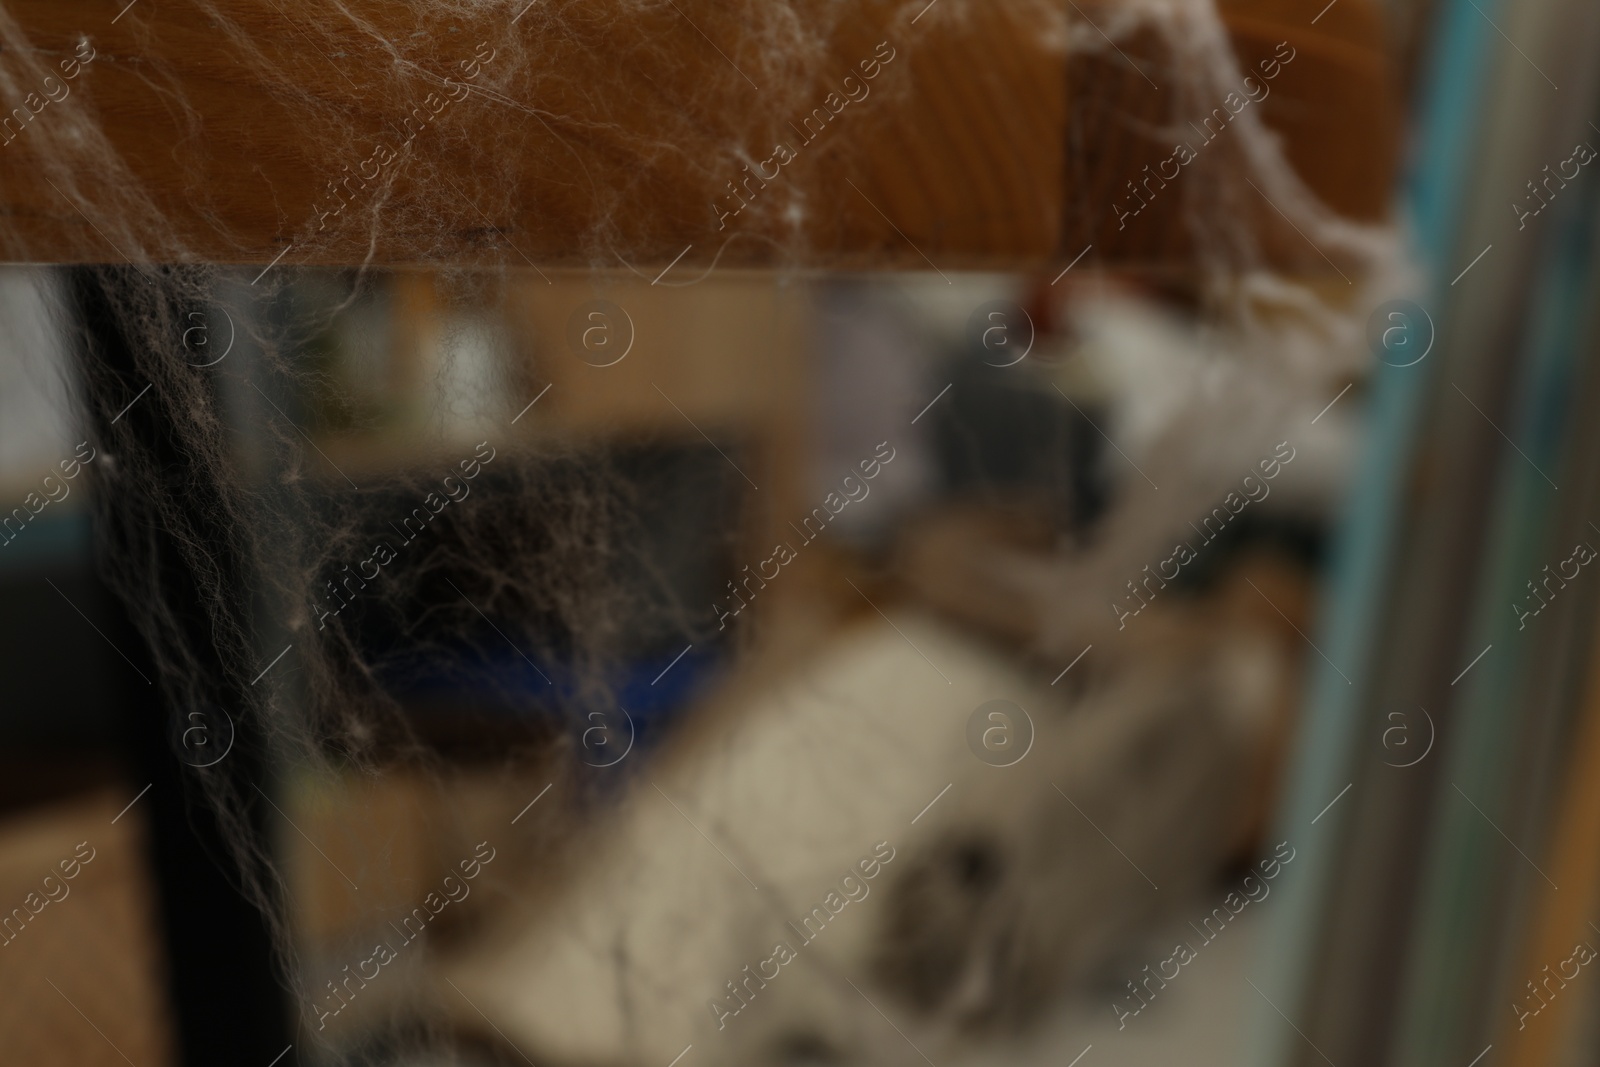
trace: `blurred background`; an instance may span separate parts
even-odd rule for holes
[[[0,269],[0,911],[0,1062],[24,1064],[938,1064],[1565,1065],[1600,1056],[1600,670],[1596,666],[1600,468],[1595,159],[1600,15],[1575,2],[1222,4],[1243,40],[1292,40],[1319,73],[1234,157],[1199,135],[1215,191],[1251,184],[1253,152],[1281,151],[1332,215],[1290,205],[1277,238],[1234,200],[1182,200],[1138,163],[1178,156],[1111,135],[1160,118],[1118,97],[1158,73],[1160,42],[1106,3],[1064,17],[1114,50],[1069,63],[1066,211],[1049,269],[745,267],[625,269],[320,266],[220,270],[206,300],[165,309],[175,367],[201,375],[204,403],[128,372],[113,407],[94,367],[142,344],[133,269],[18,263]],[[196,653],[229,618],[251,618],[237,700],[203,680],[237,671]],[[218,575],[149,566],[168,542],[217,546]],[[123,506],[150,483],[193,516]],[[226,578],[236,616],[207,605]]]

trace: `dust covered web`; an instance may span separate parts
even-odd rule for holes
[[[292,150],[308,171],[328,178],[309,203],[274,205],[292,238],[289,258],[266,272],[200,263],[191,238],[198,224],[242,259],[261,260],[230,222],[230,201],[213,187],[185,189],[184,216],[139,180],[84,99],[38,113],[23,134],[43,173],[126,264],[74,269],[61,285],[61,321],[81,352],[73,382],[100,461],[92,465],[100,569],[127,607],[153,658],[176,750],[228,832],[243,888],[270,921],[305,1036],[334,1058],[358,1055],[318,1031],[322,976],[301,965],[284,872],[260,829],[266,776],[314,781],[350,774],[376,781],[401,769],[441,785],[451,772],[402,706],[407,664],[458,662],[466,651],[502,641],[521,657],[484,698],[526,708],[542,683],[555,724],[543,742],[497,755],[509,775],[530,760],[575,783],[578,739],[592,712],[613,711],[618,650],[641,628],[687,642],[707,640],[716,620],[676,599],[655,561],[639,557],[642,484],[611,454],[517,435],[509,421],[540,389],[527,346],[508,331],[484,331],[492,371],[465,392],[451,365],[434,367],[409,432],[430,460],[399,469],[344,471],[312,441],[328,428],[352,436],[389,425],[368,384],[334,375],[316,355],[340,322],[393,298],[391,277],[369,266],[387,241],[433,269],[456,323],[513,318],[514,292],[534,271],[505,233],[491,262],[457,257],[465,199],[488,228],[525,197],[546,197],[572,263],[592,269],[597,295],[618,270],[651,276],[617,222],[665,166],[716,196],[730,175],[765,157],[778,120],[810,109],[830,42],[852,5],[811,0],[693,8],[696,33],[720,43],[729,61],[684,78],[682,13],[672,1],[455,3],[284,5],[190,4],[217,64],[245,68],[302,135]],[[1394,295],[1400,265],[1393,234],[1340,219],[1316,201],[1252,110],[1178,187],[1220,356],[1212,384],[1263,425],[1284,396],[1306,396],[1358,365],[1367,294]],[[1087,26],[1070,5],[1016,0],[1015,10],[1062,50],[1102,56],[1135,33],[1156,33],[1167,54],[1156,75],[1184,109],[1203,114],[1243,79],[1215,6],[1207,0],[1132,0]],[[1358,295],[1329,300],[1270,266],[1250,184],[1350,276]],[[793,189],[750,205],[743,224],[779,263],[806,261],[805,219],[828,210]],[[57,73],[56,57],[32,48],[16,14],[0,7],[0,97],[19,100]],[[976,0],[877,4],[898,48],[915,49],[918,21],[969,19]],[[181,728],[223,713],[236,730],[231,757],[196,767]],[[142,58],[137,74],[159,106],[184,119],[199,115],[176,71]],[[462,141],[448,111],[498,107],[500,140]],[[1178,493],[1127,520],[1154,529],[1181,515],[1190,499]],[[343,81],[353,97],[393,102],[393,114],[378,121],[326,87]],[[471,158],[474,183],[464,192],[435,161],[447,154]],[[238,348],[215,364],[218,309],[228,309]],[[639,181],[597,184],[597,162],[623,159]],[[1178,408],[1151,434],[1170,443],[1194,428]],[[397,1014],[428,1043],[426,1002]],[[350,270],[303,275],[294,262],[349,261]],[[85,24],[79,58],[92,69],[98,27]],[[177,156],[207,153],[207,130],[196,128]],[[549,185],[530,190],[523,160],[537,158]],[[540,842],[578,834],[575,810]],[[422,507],[436,515],[418,538],[405,523]],[[409,136],[436,138],[439,152],[407,153]],[[426,130],[408,123],[418,107],[439,107]],[[137,7],[121,18],[137,37],[144,25]],[[625,76],[637,94],[596,89]],[[385,877],[382,868],[349,872],[357,883]],[[212,335],[197,342],[195,313],[204,313]],[[1122,575],[1114,560],[1093,558],[1091,566]],[[620,122],[624,104],[646,119]]]

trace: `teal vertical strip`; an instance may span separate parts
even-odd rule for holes
[[[1506,924],[1501,904],[1516,879],[1532,873],[1500,836],[1501,829],[1521,837],[1510,818],[1525,716],[1542,712],[1524,707],[1525,683],[1541,620],[1520,624],[1512,607],[1525,601],[1540,605],[1524,584],[1540,577],[1548,546],[1592,538],[1587,529],[1555,530],[1559,493],[1549,478],[1564,479],[1561,461],[1572,423],[1578,350],[1593,289],[1593,180],[1584,180],[1565,201],[1555,245],[1540,263],[1516,391],[1517,402],[1507,430],[1517,445],[1500,451],[1489,537],[1485,545],[1467,655],[1492,644],[1493,652],[1464,679],[1454,725],[1455,741],[1445,753],[1448,785],[1441,799],[1413,942],[1397,1061],[1408,1064],[1454,1065],[1476,1053],[1478,1009],[1491,1012],[1490,1023],[1516,1021],[1509,1003],[1480,1004]],[[1517,847],[1537,858],[1538,841],[1524,837]]]
[[[1351,681],[1317,657],[1312,664],[1302,727],[1279,816],[1277,839],[1305,845],[1269,926],[1258,966],[1261,990],[1273,1003],[1256,1003],[1246,1061],[1256,1067],[1284,1067],[1299,1057],[1304,1040],[1278,1011],[1301,1018],[1314,971],[1333,870],[1340,859],[1341,804],[1317,817],[1352,779],[1360,708],[1369,686],[1383,612],[1384,594],[1394,561],[1403,513],[1402,490],[1412,465],[1429,378],[1442,361],[1433,358],[1404,369],[1379,364],[1373,376],[1364,455],[1343,511],[1328,572],[1317,644]],[[1470,163],[1479,139],[1480,102],[1488,81],[1494,32],[1480,8],[1493,13],[1493,0],[1442,0],[1417,113],[1403,204],[1414,228],[1417,255],[1435,280],[1431,308],[1443,308],[1449,282],[1438,278],[1440,267],[1454,252],[1455,231],[1469,187]]]

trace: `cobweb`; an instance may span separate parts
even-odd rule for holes
[[[61,325],[76,338],[75,396],[98,459],[90,464],[100,567],[150,649],[179,757],[192,766],[196,795],[223,819],[242,886],[270,922],[306,1037],[320,1042],[314,1003],[323,995],[301,960],[284,870],[259,828],[266,782],[416,774],[442,794],[451,770],[406,708],[418,675],[498,649],[471,671],[481,703],[541,710],[549,729],[489,755],[511,776],[528,763],[555,770],[566,795],[540,812],[541,848],[579,837],[599,789],[575,767],[593,714],[614,712],[618,660],[637,653],[714,640],[716,618],[678,598],[660,562],[642,554],[642,501],[652,486],[614,452],[520,435],[511,420],[542,388],[525,341],[482,323],[513,320],[518,292],[539,273],[498,230],[494,262],[460,263],[463,200],[489,229],[525,197],[543,198],[568,248],[563,267],[588,273],[597,296],[621,273],[650,278],[667,258],[658,239],[681,219],[625,233],[617,220],[662,187],[651,177],[666,165],[717,198],[730,177],[766,158],[778,119],[809,111],[837,29],[860,12],[836,0],[693,6],[694,31],[728,55],[685,80],[683,14],[673,0],[535,1],[293,4],[187,4],[217,54],[245,69],[302,137],[291,151],[326,182],[312,203],[271,205],[292,238],[287,261],[264,270],[216,188],[187,188],[183,216],[139,180],[91,106],[53,102],[20,130],[44,177],[125,263],[72,269],[59,287]],[[1271,433],[1276,412],[1360,371],[1366,309],[1407,285],[1394,231],[1341,219],[1316,200],[1255,108],[1247,110],[1172,191],[1191,239],[1208,351],[1207,386],[1147,429],[1155,479],[1183,478],[1195,407],[1227,397],[1255,437]],[[349,475],[315,441],[393,425],[371,382],[341,376],[316,356],[351,321],[378,329],[393,276],[374,267],[387,244],[434,272],[450,331],[406,424],[425,463]],[[1245,78],[1211,0],[1141,0],[1095,9],[1092,27],[1075,5],[1017,0],[1007,6],[1054,48],[1111,62],[1137,36],[1162,42],[1154,71],[1178,114],[1205,114]],[[745,242],[776,266],[774,286],[804,277],[807,224],[830,210],[791,188],[751,201],[738,220]],[[85,24],[75,54],[85,72],[107,62],[133,63],[156,105],[190,124],[190,139],[169,149],[181,161],[211,150],[182,78],[158,62],[96,52],[97,27]],[[1138,535],[1074,567],[1114,575],[1215,490],[1199,480],[1121,521]],[[60,57],[33,47],[18,15],[0,6],[0,97],[17,101],[60,79]],[[910,52],[926,25],[973,18],[978,0],[871,4],[895,50]],[[1271,257],[1281,219],[1250,205],[1260,195],[1306,240],[1291,265],[1332,266],[1349,288],[1304,284]],[[195,720],[231,724],[232,755],[198,767],[183,732]],[[505,116],[499,141],[466,144],[448,122],[450,108],[498,108]],[[592,177],[598,160],[627,160],[639,179],[606,187]],[[340,95],[393,102],[393,117],[377,125]],[[254,268],[203,263],[199,232]],[[465,190],[436,161],[447,154],[473,161]],[[437,138],[443,151],[407,153],[409,137]],[[307,273],[293,264],[339,261],[351,268]],[[136,6],[117,17],[139,37],[143,13]],[[598,93],[605,78],[624,81],[638,93]],[[26,258],[25,243],[1,233],[9,258]],[[523,185],[530,155],[548,185]],[[612,109],[621,99],[642,117],[624,124]],[[883,76],[874,93],[905,92]]]

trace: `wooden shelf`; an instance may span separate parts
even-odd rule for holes
[[[1166,101],[1115,54],[1071,62],[1101,87],[1090,126],[1070,104],[1084,99],[1047,8],[1032,0],[944,0],[913,18],[905,5],[873,0],[841,9],[826,0],[795,0],[795,38],[815,46],[774,51],[746,9],[705,0],[646,7],[540,0],[518,15],[512,3],[470,17],[404,5],[362,4],[362,26],[328,8],[285,0],[138,3],[119,15],[85,0],[16,0],[7,12],[27,44],[0,54],[14,85],[69,90],[7,102],[31,117],[0,150],[0,257],[11,261],[446,265],[630,266],[666,285],[694,280],[712,265],[849,269],[1042,269],[1078,252],[1105,190],[1121,187],[1128,155],[1109,142],[1148,140],[1124,119],[1158,113]],[[1323,199],[1348,211],[1382,210],[1391,178],[1395,124],[1376,12],[1367,0],[1343,0],[1313,26],[1290,0],[1228,0],[1223,5],[1244,60],[1286,38],[1308,55],[1283,76],[1263,117],[1288,138],[1291,156]],[[782,141],[796,153],[736,217],[727,188]],[[1115,236],[1095,236],[1099,262],[1183,257],[1163,236],[1125,249]],[[827,107],[847,76],[860,101]],[[1076,5],[1099,25],[1115,12],[1103,3]],[[94,58],[60,80],[75,51]],[[404,126],[414,108],[425,108],[427,126]],[[342,200],[330,188],[348,176]]]

